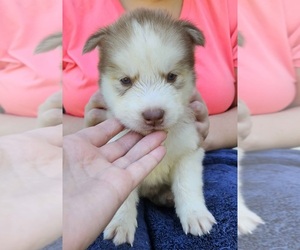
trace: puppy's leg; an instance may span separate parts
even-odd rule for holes
[[[104,232],[104,239],[113,239],[114,245],[119,245],[124,243],[128,243],[132,246],[133,245],[134,237],[137,225],[137,211],[138,193],[136,189],[131,192],[131,193],[122,205],[118,210],[111,221],[106,228]]]
[[[241,193],[241,186],[242,186],[240,177],[241,165],[239,165],[238,168],[238,175],[239,173],[238,180],[238,235],[247,234],[252,233],[256,228],[259,224],[264,224],[264,222],[258,215],[253,212],[246,206],[245,202]]]
[[[246,206],[244,201],[242,195],[240,195],[240,191],[239,190],[238,203],[238,235],[247,234],[251,234],[256,228],[259,224],[264,224],[264,222],[258,215],[253,212]]]
[[[173,174],[173,180],[172,189],[174,193],[176,212],[180,219],[183,229],[186,234],[189,233],[198,236],[208,233],[216,222],[214,217],[208,210],[205,203],[202,187],[203,187],[202,172],[203,167],[202,164],[204,153],[203,149],[199,149],[184,157],[180,162],[175,168]]]
[[[238,235],[252,233],[256,228],[259,224],[264,224],[264,221],[247,207],[243,198],[241,191],[242,184],[241,179],[242,164],[242,160],[244,156],[244,151],[242,150],[245,140],[251,132],[252,125],[250,113],[249,109],[243,101],[239,100],[238,107],[238,146],[239,144],[238,153],[238,210]]]

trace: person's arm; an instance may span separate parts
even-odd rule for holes
[[[18,134],[4,136],[0,137],[0,232],[1,249],[41,249],[54,241],[61,236],[62,230],[62,137],[61,133],[62,129],[61,125],[59,126],[37,129]]]
[[[246,151],[260,150],[276,148],[285,148],[300,147],[300,131],[299,127],[300,121],[300,107],[295,107],[277,113],[262,115],[251,116],[252,123],[252,127],[251,132],[245,140],[243,149]]]
[[[257,115],[251,117],[252,124],[252,128],[251,132],[247,138],[244,143],[244,150],[248,151],[269,149],[276,148],[285,148],[300,147],[300,131],[299,127],[300,121],[300,69],[298,68],[296,69],[297,77],[297,81],[296,86],[297,90],[297,94],[291,107],[287,109],[273,114]]]
[[[232,148],[237,146],[237,108],[235,107],[223,113],[215,115],[209,115],[209,121],[210,123],[208,136],[206,138],[204,142],[204,150],[209,151],[224,148]]]
[[[235,94],[233,102],[229,110],[223,113],[215,115],[209,115],[209,122],[210,123],[208,135],[204,142],[204,149],[207,151],[215,150],[225,148],[233,148],[237,146],[237,68],[234,68],[234,72],[235,80],[234,84],[235,90]]]
[[[27,117],[19,116],[4,114],[0,114],[0,136],[14,134],[21,133],[26,131],[31,130],[37,127],[37,119],[32,117]]]
[[[38,113],[37,117],[31,117],[21,116],[6,114],[4,109],[0,108],[0,136],[12,134],[16,134],[24,132],[35,129],[39,127],[45,127],[54,126],[58,125],[62,123],[62,93],[63,92],[59,91],[49,96],[38,108]]]
[[[130,193],[151,171],[161,160],[166,152],[164,147],[159,145],[165,140],[166,136],[164,132],[155,132],[144,137],[136,133],[131,132],[112,143],[106,144],[111,138],[123,129],[122,125],[112,118],[93,127],[84,129],[77,133],[64,137],[64,211],[63,248],[67,250],[70,249],[86,249],[97,237],[110,221],[117,210]]]

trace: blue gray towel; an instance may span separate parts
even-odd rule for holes
[[[146,199],[141,199],[138,206],[138,227],[135,236],[136,237],[132,248],[127,244],[115,247],[112,241],[104,240],[101,234],[94,243],[88,248],[89,250],[108,249],[113,249],[148,250],[152,249],[157,250],[202,250],[224,249],[232,250],[237,249],[237,154],[236,150],[218,150],[207,153],[204,162],[204,189],[206,204],[208,208],[214,216],[218,224],[213,226],[210,234],[199,237],[184,234],[180,222],[173,208],[158,207]]]

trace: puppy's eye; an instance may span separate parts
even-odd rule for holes
[[[168,73],[167,78],[167,82],[172,83],[174,83],[176,81],[177,77],[177,75],[173,73]]]
[[[121,79],[120,80],[121,84],[124,86],[128,86],[132,85],[132,81],[129,77],[125,77]]]

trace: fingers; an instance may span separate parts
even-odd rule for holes
[[[249,110],[245,103],[240,100],[239,99],[238,106],[238,135],[239,139],[243,140],[250,134],[252,126],[250,111]]]
[[[107,111],[104,109],[97,109],[95,108],[85,112],[84,119],[84,123],[85,127],[89,127],[94,126],[106,120],[107,118]]]
[[[195,102],[193,101],[198,101],[202,103],[203,101],[203,100],[200,94],[196,88],[194,88],[192,95],[190,99],[190,103]]]
[[[88,103],[85,108],[85,113],[84,117],[85,121],[85,125],[86,127],[93,126],[102,122],[106,120],[107,119],[106,114],[107,112],[105,103],[101,92],[99,90],[94,94],[92,95]]]
[[[243,101],[239,100],[238,103],[238,122],[239,122],[245,119],[250,116],[250,112],[247,106]]]
[[[128,153],[122,157],[114,161],[113,164],[119,167],[124,168],[128,167],[131,164],[139,160],[151,152],[156,148],[159,147],[166,138],[166,133],[162,131],[158,131],[148,135],[144,137],[135,145],[128,151]],[[126,151],[126,147],[124,147],[123,150]],[[123,146],[127,144],[123,142]],[[124,138],[127,139],[128,141],[128,138]]]
[[[198,99],[200,95],[197,90],[198,89],[194,88],[190,101],[190,102],[194,102],[194,101],[198,100]]]
[[[124,129],[124,127],[115,119],[109,119],[93,127],[90,127],[82,130],[77,133],[78,136],[82,136],[85,140],[87,140],[93,145],[97,147],[103,146],[105,144]]]
[[[206,138],[209,132],[209,117],[207,108],[199,93],[196,88],[195,88],[190,101],[190,108],[193,110],[196,121],[196,126],[199,136],[203,138],[204,139]]]
[[[63,117],[63,113],[62,108],[55,108],[46,111],[40,115],[38,117],[38,127],[42,127],[55,126],[61,124],[62,124]]]
[[[202,138],[204,141],[208,135],[209,131],[209,122],[202,123],[200,122],[196,122],[196,128],[198,133],[201,139]]]
[[[57,91],[59,92],[56,92],[46,99],[44,103],[42,103],[39,107],[39,113],[42,113],[48,110],[53,109],[62,109],[62,91]]]
[[[93,94],[90,99],[85,108],[86,111],[88,111],[95,108],[106,109],[106,107],[102,94],[100,90],[99,90]]]
[[[203,105],[205,104],[198,101],[193,101],[195,102],[190,103],[190,107],[191,107],[194,113],[196,120],[196,127],[198,132],[200,136],[204,139],[206,138],[209,132],[209,124],[208,111],[206,105]]]
[[[207,119],[208,121],[208,112],[207,107],[205,104],[196,88],[195,88],[190,101],[190,107],[193,111],[197,122],[206,122]]]
[[[208,111],[206,105],[203,105],[205,104],[198,101],[193,101],[195,102],[190,103],[190,107],[191,107],[194,113],[195,117],[197,121],[202,122],[206,120],[208,120]]]
[[[6,113],[5,112],[4,108],[0,105],[0,114],[2,113]]]
[[[100,148],[100,153],[105,156],[105,157],[109,162],[113,162],[123,156],[139,141],[143,138],[143,136],[137,133],[133,132],[129,132],[117,140],[113,142],[107,144]]]
[[[45,102],[40,105],[38,109],[38,127],[41,127],[54,126],[62,123],[63,112],[62,109],[62,91],[58,91],[47,98]]]
[[[126,170],[130,172],[133,180],[134,180],[134,186],[137,186],[162,160],[166,153],[166,150],[164,146],[158,146],[158,147],[154,149],[148,154],[144,156],[129,166]]]
[[[242,122],[238,123],[238,137],[240,140],[244,140],[250,133],[251,131],[252,125],[249,119],[249,122]]]

